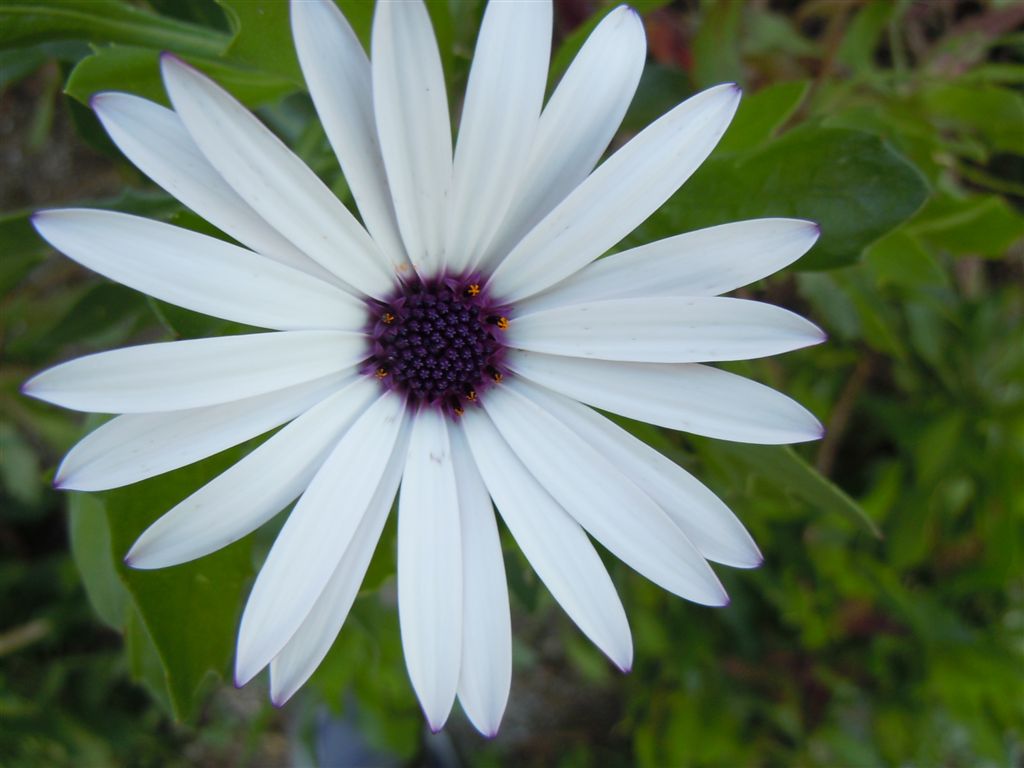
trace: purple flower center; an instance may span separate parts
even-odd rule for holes
[[[503,360],[505,348],[501,337],[508,326],[507,308],[492,302],[478,275],[444,276],[425,281],[416,278],[399,286],[393,294],[382,301],[368,300],[370,317],[367,332],[372,344],[372,354],[363,371],[377,378],[385,388],[400,391],[413,404],[437,405],[452,416],[461,415],[467,403],[474,403],[488,387],[500,381],[504,374]]]

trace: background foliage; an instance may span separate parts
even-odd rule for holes
[[[291,144],[344,200],[350,198],[306,95],[290,42],[286,4],[272,0],[10,0],[0,7],[0,331],[0,765],[474,764],[599,765],[1024,765],[1024,592],[1020,558],[1024,513],[1024,99],[1024,4],[1011,1],[786,0],[642,2],[651,54],[638,96],[623,126],[623,138],[696,90],[726,80],[740,81],[747,94],[734,124],[712,158],[670,202],[629,238],[637,243],[733,219],[778,215],[813,218],[824,227],[820,244],[792,270],[742,292],[806,313],[830,332],[830,344],[779,358],[730,366],[796,396],[829,425],[825,441],[793,450],[713,442],[631,425],[645,439],[694,471],[739,512],[768,558],[757,572],[720,571],[734,602],[716,612],[675,599],[609,560],[635,632],[636,666],[628,677],[616,673],[559,612],[509,540],[505,546],[516,641],[512,701],[500,737],[484,742],[457,713],[442,736],[428,736],[403,670],[394,605],[393,529],[387,531],[360,597],[333,651],[304,693],[279,712],[268,707],[260,682],[238,693],[225,684],[241,602],[274,531],[264,531],[196,563],[158,572],[129,572],[119,559],[145,525],[227,465],[244,447],[164,477],[106,494],[59,496],[48,488],[55,464],[84,429],[79,417],[23,399],[17,388],[32,372],[62,359],[135,341],[214,335],[231,329],[103,281],[51,252],[26,223],[32,209],[71,202],[136,212],[197,229],[213,230],[139,176],[106,138],[86,104],[98,90],[127,90],[166,102],[156,64],[160,50],[173,50],[223,83]],[[482,6],[474,0],[430,2],[452,95],[463,88]],[[597,0],[558,0],[553,82],[607,6]],[[338,0],[365,41],[373,8],[360,0]]]

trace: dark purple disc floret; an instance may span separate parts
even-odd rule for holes
[[[495,303],[489,296],[479,275],[443,276],[427,280],[415,278],[402,284],[385,300],[368,300],[370,317],[367,332],[372,344],[371,354],[363,373],[375,376],[385,388],[392,389],[406,396],[412,405],[436,405],[452,416],[462,415],[467,403],[475,403],[488,387],[503,380],[505,348],[502,337],[508,326],[508,307]]]

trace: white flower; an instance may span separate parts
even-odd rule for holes
[[[697,363],[756,358],[821,342],[816,326],[779,307],[717,296],[776,271],[801,256],[818,237],[814,223],[783,219],[745,221],[673,237],[595,261],[659,207],[708,156],[733,116],[740,94],[733,84],[712,88],[677,106],[596,167],[635,92],[645,57],[644,29],[635,11],[621,6],[600,23],[544,106],[552,23],[550,2],[491,3],[483,19],[454,151],[440,59],[426,10],[420,2],[380,3],[374,19],[371,62],[333,2],[292,2],[293,35],[308,86],[362,216],[360,223],[292,152],[225,91],[176,58],[164,56],[162,73],[174,110],[120,92],[98,95],[93,106],[115,143],[150,178],[242,245],[124,214],[81,209],[40,212],[34,226],[53,246],[92,270],[167,302],[273,332],[145,345],[92,355],[44,371],[24,386],[29,395],[76,410],[121,414],[78,443],[58,470],[58,486],[82,491],[114,488],[189,464],[286,423],[267,442],[152,524],[127,555],[134,568],[160,568],[198,558],[246,535],[298,498],[252,589],[239,629],[235,679],[243,685],[269,664],[273,701],[286,701],[316,669],[344,622],[398,492],[398,596],[402,641],[411,681],[433,730],[443,726],[456,695],[480,732],[496,733],[510,689],[511,641],[508,597],[492,500],[535,571],[580,629],[622,670],[631,667],[632,645],[625,611],[587,534],[652,582],[697,603],[722,606],[728,598],[706,560],[741,568],[759,565],[761,555],[738,519],[696,479],[588,406],[695,434],[755,443],[787,443],[820,437],[821,425],[806,409],[761,384]]]

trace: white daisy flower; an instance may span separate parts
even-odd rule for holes
[[[757,566],[762,556],[738,519],[700,482],[589,406],[694,434],[754,443],[788,443],[819,438],[822,426],[804,407],[760,384],[701,363],[762,357],[821,342],[821,330],[786,309],[718,295],[759,279],[799,259],[819,235],[813,222],[783,219],[745,221],[672,237],[597,260],[666,201],[712,151],[736,110],[740,92],[733,84],[710,88],[672,109],[599,165],[637,87],[646,54],[643,26],[635,11],[622,6],[601,21],[544,105],[552,27],[551,2],[491,2],[484,14],[454,149],[441,61],[426,9],[421,2],[379,2],[373,23],[371,60],[332,1],[292,2],[292,32],[308,87],[361,214],[361,223],[285,145],[224,90],[174,56],[163,56],[163,77],[174,111],[132,95],[104,92],[92,105],[115,143],[145,174],[239,244],[125,214],[78,208],[37,213],[34,226],[54,247],[96,272],[164,301],[271,332],[144,345],[86,356],[45,371],[24,385],[28,394],[66,408],[119,415],[80,441],[57,471],[58,487],[90,491],[117,487],[181,467],[285,424],[258,448],[146,529],[126,557],[133,568],[162,568],[201,557],[250,533],[297,499],[249,595],[238,635],[235,680],[243,685],[269,664],[273,702],[284,703],[312,675],[343,625],[397,493],[399,619],[409,677],[432,729],[441,729],[457,696],[476,728],[495,734],[507,702],[511,673],[510,609],[493,503],[537,574],[578,627],[622,670],[631,667],[632,643],[624,609],[590,537],[652,582],[689,600],[717,607],[728,599],[708,560],[742,569]]]

